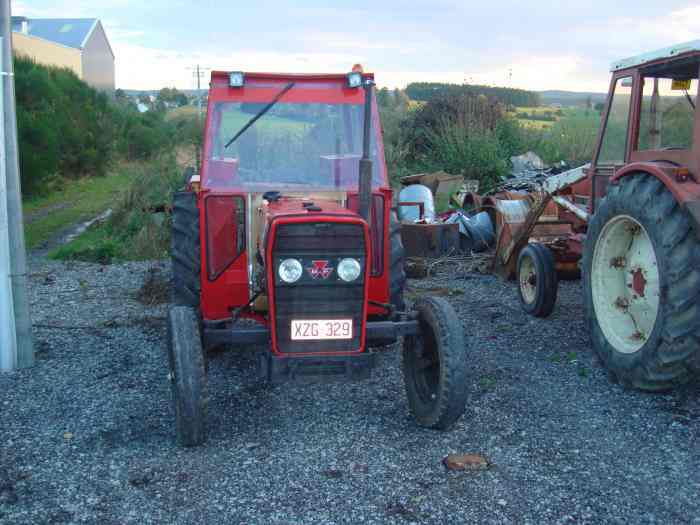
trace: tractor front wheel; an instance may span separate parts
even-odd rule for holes
[[[168,334],[169,378],[171,384],[176,420],[176,434],[179,444],[183,446],[196,446],[202,444],[206,439],[207,395],[207,388],[204,353],[202,347],[198,318],[194,309],[186,306],[174,306],[169,309],[167,322]]]
[[[426,297],[416,302],[414,306],[420,325],[420,334],[405,337],[403,349],[403,373],[409,407],[418,424],[425,427],[443,430],[448,428],[462,416],[466,407],[468,364],[462,325],[451,305],[442,298]]]
[[[558,283],[554,257],[550,249],[540,243],[533,242],[528,244],[519,254],[517,262],[518,292],[521,305],[525,312],[536,317],[548,317],[552,312],[556,303]]]
[[[692,374],[693,360],[700,357],[700,329],[697,321],[700,313],[700,249],[688,212],[681,207],[667,188],[655,177],[645,174],[625,176],[618,184],[610,187],[589,225],[584,251],[583,270],[586,312],[594,349],[612,378],[625,386],[651,391],[664,390],[689,379]]]

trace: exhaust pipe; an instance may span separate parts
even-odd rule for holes
[[[371,79],[363,79],[363,86],[365,93],[364,120],[363,133],[363,146],[362,157],[359,164],[358,193],[359,207],[359,213],[362,218],[369,223],[370,219],[370,209],[372,174],[372,162],[370,159],[370,136],[372,117],[372,91],[374,83]]]

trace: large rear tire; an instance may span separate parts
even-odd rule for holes
[[[617,185],[610,187],[590,223],[584,248],[583,271],[586,313],[594,349],[612,378],[625,386],[651,391],[665,390],[688,380],[692,374],[692,362],[700,356],[700,248],[688,213],[680,206],[667,188],[655,177],[642,173],[624,177]]]
[[[187,447],[201,445],[206,439],[206,424],[208,399],[204,352],[203,352],[197,314],[193,308],[185,306],[172,306],[168,312],[168,352],[170,371],[169,375],[175,412],[177,441],[181,445]]]
[[[410,410],[419,425],[430,428],[445,430],[455,423],[462,415],[466,407],[467,394],[468,361],[462,325],[451,305],[443,298],[425,297],[416,302],[414,307],[418,315],[421,331],[420,335],[404,337],[403,351],[403,373],[407,397]]]
[[[200,303],[200,260],[199,214],[195,192],[175,192],[173,198],[171,242],[171,251],[173,282],[173,303],[180,305],[185,305],[197,308]]]

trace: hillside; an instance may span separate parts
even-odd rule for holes
[[[560,104],[564,106],[570,106],[585,105],[587,100],[590,98],[592,104],[601,103],[605,102],[607,94],[605,93],[583,92],[577,92],[558,90],[547,90],[539,92],[540,98],[542,104]]]

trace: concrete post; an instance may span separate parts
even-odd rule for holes
[[[29,303],[27,292],[27,268],[24,236],[19,165],[12,48],[11,13],[10,0],[0,0],[0,24],[2,74],[0,80],[2,84],[4,139],[0,146],[4,146],[4,162],[6,179],[10,266],[10,275],[15,321],[17,348],[17,366],[21,368],[34,365],[34,348],[32,339]]]
[[[5,156],[5,149],[0,147],[0,371],[9,371],[15,369],[17,365],[17,348],[16,341],[15,320],[10,277],[10,249],[8,225]],[[4,120],[0,118],[0,144],[4,144]],[[4,114],[4,110],[2,94],[2,83],[0,83],[0,114]],[[0,58],[0,70],[3,70],[1,56]],[[0,36],[0,46],[3,40]]]

